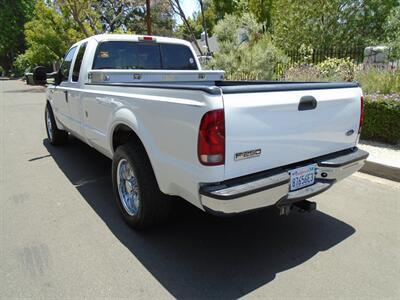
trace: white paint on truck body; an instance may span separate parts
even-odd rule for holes
[[[244,93],[223,95],[224,102],[226,129],[226,152],[225,173],[227,178],[237,177],[302,161],[327,154],[354,147],[357,141],[357,134],[347,136],[346,132],[350,130],[357,132],[359,124],[361,88],[346,88],[344,89],[320,90],[292,91],[285,91],[248,94]],[[299,100],[306,95],[312,95],[317,101],[317,107],[312,110],[298,111]],[[239,161],[234,160],[235,153],[261,148],[261,155],[255,158]]]
[[[52,106],[59,128],[64,128],[111,159],[114,151],[112,145],[114,129],[122,123],[132,129],[141,140],[147,152],[161,191],[167,194],[180,196],[203,210],[199,188],[202,183],[215,183],[289,164],[353,147],[357,141],[357,134],[346,136],[346,132],[351,129],[358,131],[359,121],[361,88],[351,88],[320,90],[237,93],[223,94],[222,89],[215,84],[215,80],[223,76],[223,71],[202,71],[199,63],[189,42],[175,39],[156,37],[156,43],[174,43],[188,46],[196,59],[198,70],[190,71],[148,70],[92,70],[93,62],[98,44],[105,41],[139,41],[140,36],[130,35],[98,35],[79,42],[72,47],[88,43],[83,59],[78,82],[71,82],[71,70],[67,80],[57,85],[48,85],[47,98]],[[226,137],[225,164],[217,166],[204,166],[199,162],[197,148],[200,121],[205,113],[217,109],[224,109]],[[299,111],[298,104],[301,96],[311,95],[319,102],[315,110]],[[160,83],[161,87],[132,86],[126,85],[134,82],[133,74],[143,74],[147,83]],[[260,156],[234,161],[235,154],[261,148]],[[177,89],[172,86],[178,83],[213,87],[212,93],[199,89]],[[110,83],[93,81],[94,76],[98,79],[104,79],[103,75],[114,76]],[[185,82],[184,77],[186,73],[189,79]],[[168,80],[173,78],[179,76],[179,80]],[[73,63],[78,55],[76,51]]]

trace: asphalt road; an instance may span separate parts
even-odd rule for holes
[[[278,217],[274,209],[238,217],[221,219],[208,216],[193,208],[182,208],[179,214],[167,224],[142,233],[134,232],[123,223],[114,204],[110,179],[110,161],[87,146],[75,140],[66,146],[55,148],[47,142],[43,118],[45,99],[42,87],[27,86],[22,81],[0,80],[0,214],[0,298],[131,298],[138,299],[181,298],[231,299],[240,297],[277,299],[344,298],[400,298],[400,184],[363,174],[356,174],[317,197],[318,211],[308,214],[294,213],[287,217]]]

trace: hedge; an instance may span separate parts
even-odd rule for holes
[[[381,95],[369,95],[365,97],[365,112],[364,123],[361,136],[362,139],[379,141],[394,144],[400,143],[400,95],[393,94],[391,95]]]

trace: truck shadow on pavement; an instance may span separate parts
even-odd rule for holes
[[[254,213],[230,218],[218,218],[207,215],[191,205],[180,205],[178,215],[169,222],[144,232],[135,232],[122,221],[114,201],[110,175],[111,161],[88,146],[72,138],[70,143],[64,147],[53,147],[44,139],[43,144],[59,167],[88,203],[114,234],[158,281],[176,298],[236,298],[245,295],[274,280],[276,274],[300,265],[322,251],[328,250],[352,235],[356,231],[353,227],[320,211],[316,211],[310,214],[293,213],[288,217],[279,217],[274,209],[268,209]]]

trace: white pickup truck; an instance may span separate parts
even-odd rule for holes
[[[48,86],[45,118],[48,137],[51,144],[58,145],[65,143],[70,133],[112,159],[112,180],[116,201],[125,221],[135,228],[143,228],[164,219],[171,209],[171,196],[179,196],[201,209],[216,215],[231,215],[270,206],[277,206],[282,214],[287,214],[294,205],[311,211],[315,203],[305,200],[324,191],[335,183],[357,171],[362,167],[368,154],[356,147],[363,121],[363,95],[358,83],[317,83],[252,81],[223,81],[224,71],[203,71],[189,42],[177,39],[148,36],[126,35],[97,35],[78,42],[69,49],[58,72],[54,74],[56,83]]]

